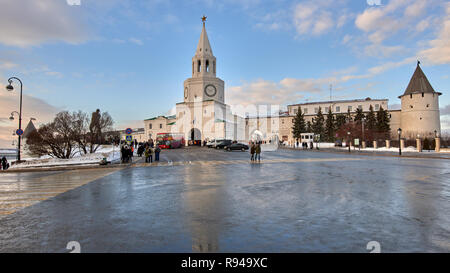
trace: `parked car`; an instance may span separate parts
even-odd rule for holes
[[[338,140],[340,139],[336,140],[334,146],[337,147],[342,147],[343,145],[342,140]]]
[[[249,146],[245,144],[239,143],[234,143],[232,144],[225,149],[228,151],[238,150],[245,151],[249,149]]]
[[[230,140],[223,140],[219,142],[218,142],[215,147],[217,149],[225,149],[232,144],[232,141]]]
[[[214,146],[216,142],[213,138],[212,140],[209,140],[206,144],[207,147],[210,148]]]

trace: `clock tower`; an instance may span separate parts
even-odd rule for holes
[[[192,77],[184,81],[184,103],[207,101],[213,100],[218,102],[224,104],[224,81],[216,77],[216,58],[213,53],[205,27],[206,17],[202,17],[203,26],[199,42],[194,56],[192,59]]]

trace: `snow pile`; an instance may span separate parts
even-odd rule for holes
[[[120,150],[117,145],[114,149],[114,154],[113,149],[111,145],[105,145],[104,147],[100,147],[95,153],[82,155],[78,152],[72,159],[66,159],[52,158],[48,156],[43,156],[39,158],[26,158],[24,163],[17,164],[11,165],[11,169],[18,168],[43,167],[66,166],[75,165],[98,164],[105,158],[111,162],[115,162],[120,160]]]

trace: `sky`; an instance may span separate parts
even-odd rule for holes
[[[319,0],[312,1],[278,0],[43,0],[0,0],[0,84],[6,86],[8,77],[17,76],[23,81],[23,128],[33,116],[37,125],[50,121],[57,112],[82,110],[90,113],[99,108],[110,113],[115,121],[115,129],[142,127],[144,119],[166,114],[179,102],[183,102],[183,81],[191,76],[191,60],[195,52],[202,28],[201,17],[207,15],[206,28],[217,63],[217,76],[225,81],[225,98],[227,104],[278,104],[283,106],[296,103],[329,100],[331,83],[333,99],[387,98],[391,109],[400,108],[399,97],[405,89],[420,59],[422,68],[435,90],[444,94],[440,98],[442,129],[450,131],[450,2],[441,0]],[[19,87],[16,83],[13,93],[0,88],[0,147],[11,147],[18,121],[8,119],[12,111],[18,111]]]

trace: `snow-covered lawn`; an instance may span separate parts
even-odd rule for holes
[[[393,152],[397,153],[399,152],[399,148],[397,147],[393,147],[389,148],[383,147],[377,148],[367,147],[363,149],[361,147],[361,151],[370,151],[389,152]],[[348,150],[348,147],[345,147],[345,142],[344,142],[342,147],[335,147],[335,143],[319,143],[319,148],[326,148],[339,149]],[[405,152],[418,152],[415,147],[411,146],[403,148],[402,151]],[[440,152],[441,153],[450,153],[449,149],[443,148],[442,148]],[[437,153],[433,150],[423,150],[422,153]],[[359,150],[359,147],[354,147],[352,146],[351,150]],[[316,143],[314,143],[314,148],[316,147]],[[302,149],[301,145],[298,149]]]
[[[103,158],[107,158],[107,162],[108,161],[114,162],[120,160],[120,149],[117,145],[114,149],[114,153],[111,145],[104,145],[97,150],[96,153],[91,154],[81,155],[78,152],[72,159],[64,159],[52,158],[48,156],[43,156],[39,158],[23,158],[25,162],[18,164],[11,165],[11,169],[18,168],[41,167],[64,166],[73,165],[94,164],[98,164]]]

